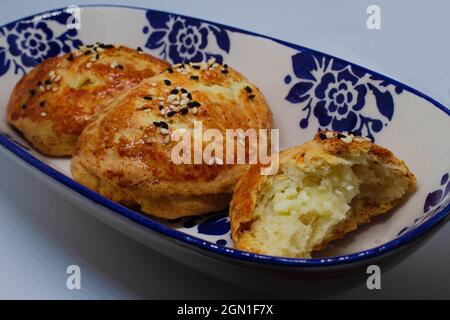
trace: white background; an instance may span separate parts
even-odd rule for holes
[[[151,250],[102,224],[42,185],[2,150],[0,156],[0,298],[93,298],[97,299],[112,298],[271,298],[261,293],[248,291],[211,278],[197,271],[191,270]],[[31,14],[72,4],[115,3],[158,9],[206,19],[245,29],[316,49],[367,67],[405,83],[431,96],[445,105],[450,107],[450,18],[450,1],[289,1],[285,0],[271,1],[242,0],[208,1],[193,0],[185,1],[112,1],[0,0],[0,25]],[[431,236],[427,242],[399,264],[382,275],[382,291],[368,291],[364,283],[333,296],[322,296],[328,298],[450,298],[450,224],[447,223]],[[66,290],[66,266],[78,264],[82,270],[82,290]],[[366,7],[374,3],[381,7],[382,29],[371,31],[366,28]],[[299,288],[299,296],[308,295]]]

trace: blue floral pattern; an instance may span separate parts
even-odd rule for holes
[[[227,31],[215,25],[210,24],[191,19],[154,11],[147,11],[146,16],[149,23],[143,29],[144,34],[149,34],[147,42],[145,46],[151,50],[158,50],[159,56],[166,60],[170,59],[173,63],[196,62],[208,60],[214,58],[221,63],[223,62],[223,55],[230,53],[230,40]]]
[[[32,19],[24,20],[9,24],[0,29],[0,76],[5,75],[8,71],[13,70],[14,74],[25,74],[28,69],[33,67],[51,57],[70,52],[73,48],[77,48],[83,44],[77,37],[78,33],[76,29],[67,29],[66,24],[71,15],[63,10],[54,14],[49,14],[45,16],[37,16]]]
[[[449,173],[445,173],[441,179],[440,188],[434,191],[429,193],[426,198],[423,209],[423,215],[415,219],[412,224],[402,229],[398,234],[398,237],[406,232],[413,229],[433,216],[437,212],[441,210],[445,207],[450,203],[450,184]]]
[[[300,52],[292,56],[293,75],[298,80],[290,87],[285,99],[294,104],[299,104],[306,115],[300,120],[300,127],[305,130],[310,124],[312,114],[317,119],[319,129],[324,129],[340,131],[352,131],[359,135],[366,136],[374,140],[374,134],[381,131],[392,120],[394,113],[394,102],[393,95],[402,93],[401,88],[394,86],[367,73],[359,68],[325,56],[308,52]],[[367,101],[373,97],[377,110],[367,110]],[[285,84],[290,84],[293,80],[292,75],[286,75]]]

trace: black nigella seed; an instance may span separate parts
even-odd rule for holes
[[[196,101],[193,101],[192,104],[193,107],[200,107],[200,103]]]
[[[223,67],[224,69],[228,69],[228,65],[226,64],[224,64]]]
[[[193,80],[198,80],[199,78],[199,77],[194,75],[194,76],[189,77]]]
[[[168,117],[171,117],[177,112],[173,111],[169,111],[167,114]]]
[[[38,81],[37,84],[39,86],[43,85],[42,84],[42,81]]]
[[[125,68],[121,65],[118,65],[118,68],[122,70]]]
[[[348,134],[351,135],[357,136],[357,134],[356,133],[352,131],[348,131]]]
[[[171,81],[167,79],[165,81],[164,79],[164,83],[168,86],[171,85]]]
[[[146,100],[152,100],[152,97],[150,96],[144,96],[143,98]]]
[[[47,79],[46,81],[45,79],[45,85],[50,85],[51,83],[51,81]]]
[[[174,89],[170,91],[170,94],[175,94],[175,95],[179,93],[179,90],[178,89]]]
[[[229,73],[227,69],[225,69],[221,71],[221,73],[226,74],[228,74]]]
[[[189,101],[187,104],[187,105],[189,108],[193,108],[194,107],[193,104],[194,102],[193,101]]]
[[[44,107],[45,105],[45,101],[41,101],[40,103],[40,107]]]
[[[96,60],[100,59],[99,58],[99,54],[97,53],[95,57]]]
[[[186,89],[182,88],[181,91],[183,93],[187,93],[188,91]]]
[[[37,93],[36,92],[33,88],[33,90],[30,90],[30,95],[33,96]]]
[[[94,45],[90,44],[91,45],[86,45],[87,48],[93,48]]]
[[[142,52],[144,50],[140,47],[136,47],[138,48],[136,49],[138,52]]]
[[[193,94],[189,93],[188,92],[187,97],[189,100],[192,100],[192,95]]]
[[[159,110],[161,110],[165,107],[163,105],[159,105]]]
[[[186,108],[182,109],[181,110],[181,114],[184,115],[188,113],[188,109]]]
[[[156,127],[160,127],[160,122],[153,122],[153,125]]]
[[[26,109],[27,107],[26,103],[25,105],[24,103],[22,106],[22,109]]]
[[[168,69],[167,67],[167,71],[170,73],[173,73],[173,69],[174,68],[170,67]]]
[[[337,138],[339,139],[346,138],[346,136],[344,135],[339,133],[338,135],[337,133]]]
[[[248,86],[246,86],[245,89],[248,93],[252,93],[252,89]]]
[[[323,133],[319,133],[319,136],[321,140],[323,140],[327,139],[326,134]]]
[[[67,59],[69,61],[73,61],[74,59],[74,58],[73,54],[70,54]]]
[[[104,44],[102,48],[106,49],[110,49],[114,48],[114,45],[110,44],[106,44],[105,46]]]
[[[191,67],[194,69],[199,70],[200,68],[200,66],[199,65],[195,65]]]
[[[84,53],[84,55],[90,55],[92,52],[92,50],[86,50]]]
[[[158,122],[160,123],[160,127],[164,128],[165,129],[169,129],[169,125],[165,122],[163,121]]]
[[[253,99],[256,97],[254,96],[256,95],[252,94],[248,96],[249,99]]]

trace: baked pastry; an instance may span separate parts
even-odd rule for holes
[[[172,149],[182,141],[170,141],[174,129],[180,129],[194,137],[194,121],[202,122],[202,131],[216,129],[225,136],[226,129],[255,129],[272,127],[272,115],[261,92],[243,76],[228,66],[217,64],[212,58],[209,62],[181,64],[170,67],[166,72],[146,80],[115,100],[84,131],[79,138],[71,165],[72,174],[75,180],[119,203],[140,208],[145,213],[164,218],[173,219],[184,216],[201,214],[225,209],[231,199],[232,189],[237,179],[249,166],[242,164],[227,164],[223,155],[214,155],[213,162],[194,164],[175,164],[171,157]],[[210,142],[204,140],[201,145],[203,151]]]
[[[288,257],[309,258],[314,251],[323,249],[331,241],[342,237],[362,224],[367,223],[373,217],[387,212],[414,190],[416,183],[415,177],[408,169],[405,163],[397,158],[388,150],[373,143],[369,139],[335,132],[320,132],[310,142],[291,148],[280,153],[279,170],[277,174],[270,176],[260,176],[260,165],[252,166],[237,184],[230,207],[232,239],[236,248],[256,253]]]
[[[153,76],[163,71],[169,66],[166,62],[144,53],[140,49],[136,50],[121,46],[97,44],[80,48],[68,54],[48,59],[33,69],[18,82],[10,98],[7,114],[9,122],[20,131],[29,142],[39,151],[44,154],[54,156],[68,156],[72,154],[73,147],[79,135],[88,123],[94,119],[97,113],[101,110],[113,99],[125,91],[139,83],[142,79]]]

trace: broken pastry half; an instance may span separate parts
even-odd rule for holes
[[[239,181],[235,189],[230,207],[230,212],[233,242],[237,249],[263,254],[288,257],[309,258],[313,251],[324,249],[330,241],[341,238],[361,225],[369,222],[372,217],[388,212],[416,188],[416,179],[403,161],[394,156],[392,152],[373,143],[368,139],[349,134],[322,131],[317,134],[313,140],[280,153],[278,172],[274,175],[266,176],[261,175],[261,165],[254,165]]]

